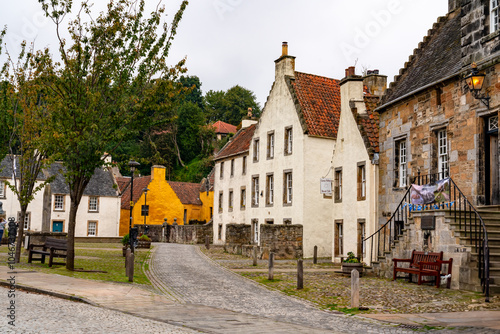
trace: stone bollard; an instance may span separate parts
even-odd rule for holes
[[[127,248],[126,252],[125,253],[125,265],[126,273],[125,271],[126,276],[128,276],[129,264],[129,256],[131,252],[130,248]]]
[[[135,263],[134,257],[135,257],[134,253],[130,252],[127,250],[128,267],[127,274],[129,281],[129,282],[133,282],[134,268],[134,261]]]
[[[317,246],[314,246],[314,251],[313,260],[313,264],[317,264]]]
[[[273,280],[274,278],[274,254],[275,253],[271,252],[269,254],[269,267],[268,280]]]
[[[257,266],[257,246],[253,246],[253,266]]]
[[[210,241],[209,236],[206,236],[205,241],[205,246],[207,250],[209,249],[210,245]]]
[[[360,286],[359,281],[359,272],[355,269],[351,271],[351,308],[359,308],[359,290]]]
[[[299,259],[297,263],[297,289],[303,289],[303,260],[301,259]]]

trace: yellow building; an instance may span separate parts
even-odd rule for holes
[[[171,225],[175,223],[179,225],[189,224],[190,221],[203,221],[208,222],[211,218],[211,214],[213,211],[213,188],[209,190],[207,195],[206,186],[194,183],[167,181],[165,178],[166,174],[166,169],[162,166],[153,166],[151,176],[134,178],[132,224],[140,225],[144,224],[151,225],[162,225],[166,217],[167,223]],[[130,178],[119,178],[118,181],[122,195],[122,200],[120,224],[120,235],[128,234],[130,217]],[[149,207],[149,216],[142,216],[141,210],[144,204]]]

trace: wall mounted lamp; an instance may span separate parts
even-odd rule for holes
[[[484,81],[486,75],[481,73],[477,69],[477,65],[474,61],[471,66],[471,73],[464,78],[474,98],[479,99],[489,110],[489,104],[490,98],[487,93],[482,95],[480,92],[482,89]]]

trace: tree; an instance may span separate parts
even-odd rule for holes
[[[224,92],[222,91],[208,91],[204,98],[206,107],[206,112],[210,121],[213,122],[220,120],[233,125],[238,125],[247,114],[248,108],[252,108],[253,116],[260,116],[260,105],[256,102],[256,98],[253,92],[237,85]]]
[[[167,65],[168,52],[188,2],[183,0],[170,26],[163,22],[165,10],[159,7],[147,18],[144,14],[145,0],[117,0],[109,2],[106,11],[93,18],[89,4],[84,2],[68,25],[69,41],[61,37],[63,19],[72,13],[72,0],[39,0],[46,15],[54,22],[59,44],[60,64],[50,60],[50,70],[46,73],[44,84],[48,91],[45,102],[49,131],[45,131],[44,144],[54,151],[54,159],[60,159],[65,168],[64,177],[69,186],[71,200],[68,227],[68,245],[67,270],[74,270],[74,241],[77,210],[84,191],[95,170],[102,167],[107,153],[112,153],[118,144],[127,139],[130,133],[143,128],[143,120],[153,113],[160,113],[169,109],[171,101],[179,94],[179,88],[175,83],[180,73],[184,72],[184,59],[174,66]],[[163,103],[158,103],[157,96],[165,96]],[[117,143],[114,147],[109,147],[110,142]]]
[[[3,124],[2,139],[9,153],[8,158],[14,175],[12,181],[5,181],[16,197],[20,205],[20,213],[18,219],[19,224],[15,257],[15,262],[19,263],[21,253],[24,230],[24,223],[29,203],[34,199],[34,195],[53,179],[42,177],[42,169],[47,161],[47,152],[40,147],[40,139],[45,123],[45,108],[43,104],[44,87],[39,80],[44,70],[43,55],[39,52],[35,53],[32,48],[27,52],[26,47],[26,41],[21,44],[21,52],[15,62],[7,52],[7,59],[0,74],[2,80],[0,107],[0,113],[5,120]],[[5,34],[5,28],[0,37],[0,45]],[[37,180],[44,179],[41,183],[37,184]],[[2,160],[4,154],[0,154]]]

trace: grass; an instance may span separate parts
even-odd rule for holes
[[[86,271],[69,271],[62,265],[55,265],[51,268],[48,267],[48,257],[43,265],[39,262],[27,263],[27,252],[22,252],[20,263],[14,265],[16,269],[34,270],[46,273],[63,275],[72,277],[96,280],[118,282],[128,282],[128,278],[125,274],[125,259],[122,254],[122,245],[118,243],[101,243],[97,244],[83,243],[77,243],[75,246],[75,269],[80,269]],[[145,274],[144,270],[148,270],[147,262],[151,253],[149,249],[136,249],[135,255],[134,276],[134,283],[147,285],[151,284]],[[0,260],[5,263],[7,256],[7,247],[3,246],[0,249]]]

